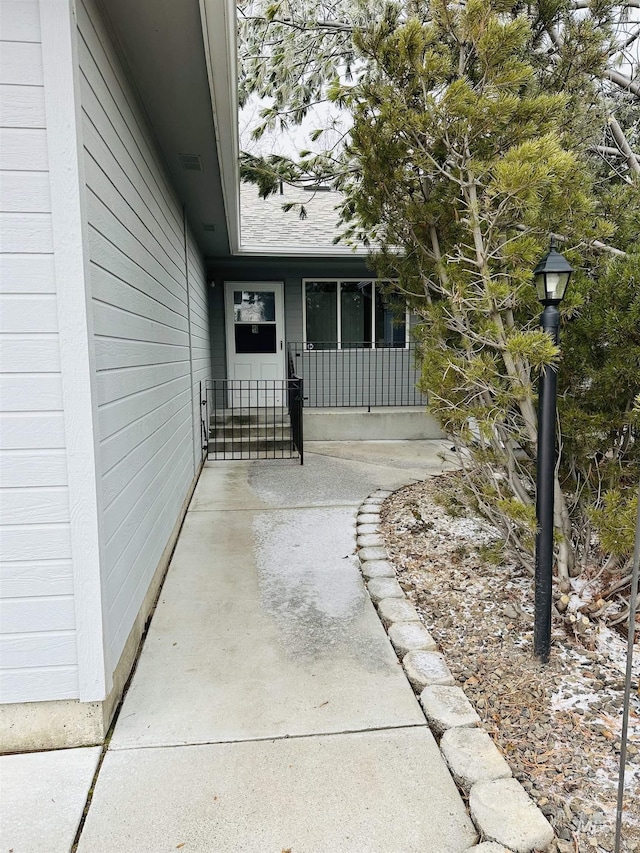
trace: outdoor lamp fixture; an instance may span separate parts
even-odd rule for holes
[[[554,516],[555,435],[557,384],[557,368],[548,365],[542,374],[539,387],[536,511],[537,523],[535,566],[534,652],[544,664],[549,660],[551,637],[553,544]],[[541,316],[541,327],[558,345],[560,315],[558,306],[564,296],[573,269],[564,257],[555,250],[555,241],[552,237],[549,251],[534,270],[535,284],[539,301],[545,306]]]
[[[553,306],[559,304],[564,297],[569,280],[573,269],[564,257],[555,250],[555,238],[551,238],[549,252],[538,264],[534,270],[535,284],[539,301],[545,306]]]

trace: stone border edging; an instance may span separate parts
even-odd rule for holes
[[[379,526],[381,505],[393,492],[380,489],[370,495],[359,508],[356,520],[356,541],[361,571],[370,596],[409,681],[417,695],[429,726],[439,745],[442,756],[457,785],[468,800],[470,815],[483,841],[465,853],[532,853],[537,850],[548,850],[555,837],[553,828],[519,782],[513,778],[511,769],[490,736],[480,725],[480,718],[461,688],[457,686],[442,654],[398,582],[394,565],[389,558]]]

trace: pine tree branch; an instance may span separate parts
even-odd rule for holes
[[[315,28],[340,32],[347,32],[352,33],[354,29],[353,26],[344,22],[335,22],[324,20],[316,20],[299,24],[290,19],[284,18],[275,18],[267,19],[262,16],[252,17],[244,16],[243,20],[249,22],[261,22],[268,26],[270,24],[277,24],[299,31],[311,31]]]
[[[346,23],[339,22],[321,21],[316,21],[315,24],[318,28],[333,30],[343,32],[353,32],[355,28],[351,25]]]
[[[629,36],[626,39],[622,44],[614,45],[609,52],[609,56],[611,57],[616,55],[629,47],[636,41],[640,38],[640,26]]]
[[[640,83],[635,82],[614,69],[604,69],[603,74],[604,77],[617,84],[622,90],[627,90],[640,98]],[[640,0],[639,0],[638,4],[640,8]]]
[[[627,155],[622,152],[619,148],[610,146],[600,145],[595,145],[591,150],[598,153],[612,156],[620,158],[626,158]],[[640,155],[633,151],[635,157],[640,157]]]
[[[588,241],[590,246],[598,251],[606,252],[616,257],[626,257],[627,255],[626,251],[621,250],[597,240]],[[565,236],[557,233],[550,233],[549,236],[554,238],[558,242],[563,243],[567,243],[569,239]],[[524,225],[520,224],[514,226],[518,231],[529,232],[531,229]]]
[[[591,7],[593,0],[573,0],[569,7],[575,10],[583,9],[587,9]],[[620,8],[640,8],[640,0],[626,0],[620,4]]]
[[[640,162],[637,156],[632,150],[622,129],[613,115],[608,116],[608,123],[614,138],[626,159],[630,169],[635,175],[640,175]]]

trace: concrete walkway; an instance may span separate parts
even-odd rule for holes
[[[78,848],[79,853],[183,851],[187,853],[284,853],[463,853],[477,837],[416,700],[365,591],[355,555],[355,515],[358,507],[375,488],[394,488],[442,469],[441,442],[392,442],[314,443],[308,447],[304,468],[291,461],[210,463],[205,467],[186,518],[144,649],[101,767]],[[38,849],[52,853],[68,849],[43,843]]]

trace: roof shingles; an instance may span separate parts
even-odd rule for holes
[[[319,255],[332,255],[349,253],[354,250],[343,243],[336,245],[332,242],[340,231],[338,226],[339,212],[336,208],[341,200],[341,194],[334,191],[320,191],[316,192],[285,186],[282,193],[270,196],[266,199],[260,199],[256,185],[242,183],[240,189],[241,217],[241,240],[243,248],[252,250],[259,249],[276,252],[317,251]],[[307,211],[306,219],[300,219],[299,207],[286,212],[282,209],[283,205],[291,202],[304,205]]]

